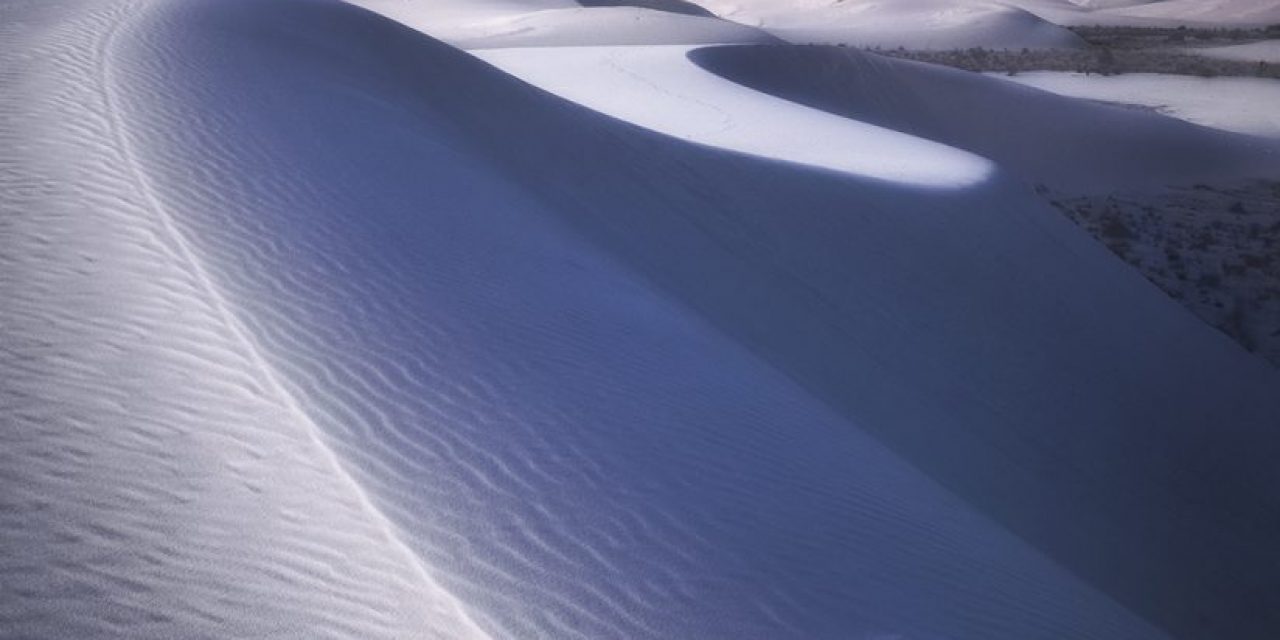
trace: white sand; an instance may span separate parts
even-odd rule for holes
[[[1226,131],[1280,139],[1280,79],[1227,77],[1211,78],[1156,74],[1126,74],[1115,76],[1104,76],[1057,72],[1029,72],[1006,78],[1017,83],[1073,97],[1149,107],[1160,113],[1200,125]]]
[[[591,638],[1166,638],[1159,624],[1216,638],[1257,636],[1278,622],[1248,603],[1276,595],[1277,487],[1277,374],[1198,321],[1041,202],[999,152],[983,161],[920,124],[973,125],[983,91],[1036,92],[907,71],[867,75],[856,93],[904,119],[823,115],[732,85],[659,49],[545,52],[598,83],[594,93],[548,69],[521,72],[608,115],[524,83],[465,53],[353,6],[305,0],[159,0],[34,3],[0,2],[0,423],[0,634],[20,637]],[[1244,140],[1216,133],[1207,159],[1163,173],[1184,177],[1255,156]],[[1203,142],[1204,130],[1146,115],[1140,134]],[[480,8],[508,21],[516,3],[436,3],[469,24]],[[722,132],[689,98],[731,103]],[[578,44],[585,31],[555,27],[542,45]],[[1105,146],[1070,157],[1127,166]],[[948,118],[919,106],[940,85]],[[828,156],[802,134],[840,142]]]

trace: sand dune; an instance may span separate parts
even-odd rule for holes
[[[1037,76],[1053,77],[1066,74],[1026,74],[1027,78],[984,77],[960,71],[831,48],[800,48],[710,47],[692,52],[692,61],[744,85],[849,118],[910,134],[974,153],[1026,181],[1086,193],[1104,193],[1111,189],[1191,183],[1204,180],[1269,177],[1280,171],[1280,146],[1270,142],[1192,126],[1165,116],[1070,99],[1018,87],[1009,81],[1034,84]],[[1201,116],[1223,118],[1228,127],[1250,131],[1267,130],[1264,100],[1249,100],[1274,93],[1267,80],[1236,78],[1219,83],[1184,77],[1175,86],[1195,88],[1196,92],[1163,92],[1171,99],[1192,104],[1211,87],[1237,87],[1254,91],[1238,101],[1240,115],[1230,120],[1231,111],[1200,108]],[[1081,80],[1081,84],[1098,80],[1098,85],[1133,86],[1135,75]],[[1117,100],[1143,98],[1116,90],[1106,94],[1082,91],[1082,95]],[[1149,95],[1147,101],[1159,105],[1159,95]]]
[[[835,116],[756,91],[703,70],[689,60],[690,46],[614,46],[610,47],[547,47],[536,50],[502,49],[475,52],[477,56],[518,77],[592,109],[670,136],[719,148],[882,180],[928,187],[962,187],[983,181],[994,171],[989,163],[953,148],[852,119]]]
[[[452,597],[437,586],[321,441],[319,433],[216,290],[157,193],[133,143],[139,123],[122,103],[119,49],[134,38],[149,38],[136,3],[63,3],[34,12],[3,6],[5,71],[0,101],[3,143],[0,322],[3,327],[0,454],[4,490],[0,512],[0,635],[7,637],[261,637],[283,634],[317,637],[484,637]]]
[[[1267,78],[1206,78],[1159,74],[1125,74],[1121,76],[1103,77],[1061,72],[1031,72],[1009,79],[1015,82],[1064,95],[1119,104],[1145,106],[1160,113],[1220,130],[1280,140],[1280,112],[1274,107],[1280,104],[1280,82]],[[1266,176],[1280,174],[1268,163],[1259,160],[1256,170],[1257,175]]]
[[[1267,0],[1160,0],[1160,1],[1136,3],[1107,9],[1091,16],[1102,20],[1137,24],[1141,21],[1224,26],[1269,24],[1280,22],[1280,4]]]
[[[1171,26],[1222,27],[1265,25],[1280,22],[1280,5],[1268,0],[972,0],[691,0],[720,17],[760,28],[791,42],[930,49],[981,47],[992,48],[1067,48],[1083,46],[1081,41],[1063,27],[1073,25]]]
[[[1195,54],[1224,59],[1251,62],[1261,62],[1280,63],[1280,40],[1267,40],[1252,43],[1215,47],[1191,49]]]
[[[1057,24],[1068,25],[1101,25],[1166,27],[1184,25],[1204,28],[1266,25],[1280,21],[1280,6],[1270,0],[1012,0],[1009,4],[1021,7]],[[952,0],[962,4],[970,0]]]
[[[832,301],[845,300],[838,315],[820,314],[829,323],[840,317],[838,329],[797,320],[804,312],[782,313],[805,306],[803,295],[777,293],[785,302],[765,302],[769,295],[757,291],[729,296],[698,278],[670,265],[713,264],[712,251],[697,252],[695,258],[649,257],[646,267],[702,311],[737,336],[746,336],[753,349],[770,355],[774,363],[806,382],[808,389],[864,418],[867,411],[882,411],[878,419],[861,422],[862,427],[890,441],[902,451],[908,451],[912,462],[953,480],[948,488],[968,487],[967,497],[987,508],[1001,509],[1010,519],[1002,521],[1066,557],[1071,556],[1070,566],[1116,588],[1112,593],[1183,633],[1200,634],[1207,628],[1204,621],[1182,616],[1168,603],[1194,597],[1205,609],[1222,607],[1216,623],[1239,629],[1264,629],[1270,624],[1239,595],[1226,595],[1237,586],[1224,581],[1193,596],[1182,588],[1183,578],[1168,577],[1157,581],[1169,589],[1158,595],[1149,583],[1136,587],[1120,566],[1143,567],[1142,572],[1174,569],[1160,558],[1214,546],[1213,555],[1223,560],[1238,553],[1236,576],[1255,575],[1257,588],[1264,589],[1268,579],[1250,569],[1260,550],[1242,552],[1234,542],[1208,542],[1223,533],[1205,529],[1191,535],[1202,542],[1167,539],[1167,526],[1138,533],[1145,518],[1177,518],[1179,531],[1187,534],[1201,516],[1189,515],[1212,504],[1195,499],[1159,516],[1135,514],[1134,503],[1172,506],[1165,498],[1142,499],[1114,496],[1067,516],[1065,501],[1051,502],[1056,515],[1049,516],[1037,507],[1050,507],[1039,498],[1048,494],[1059,495],[1063,487],[1081,481],[1073,468],[1091,468],[1097,481],[1113,472],[1122,477],[1146,476],[1154,486],[1173,487],[1181,470],[1163,480],[1154,479],[1173,470],[1163,460],[1185,460],[1185,453],[1172,452],[1182,446],[1169,441],[1219,424],[1217,420],[1190,417],[1199,411],[1189,408],[1221,393],[1232,396],[1255,375],[1270,377],[1254,364],[1237,363],[1250,371],[1218,388],[1219,378],[1193,382],[1185,375],[1201,364],[1154,364],[1154,360],[1183,357],[1177,353],[1200,339],[1176,338],[1178,349],[1141,344],[1153,338],[1157,344],[1171,337],[1158,338],[1139,327],[1174,326],[1164,324],[1183,314],[1157,295],[1142,304],[1148,284],[1129,281],[1109,256],[1101,257],[1075,229],[1059,228],[1055,213],[1028,218],[1029,212],[1042,210],[1033,200],[1020,198],[1018,188],[999,180],[960,199],[955,193],[935,194],[888,189],[878,190],[864,184],[854,192],[827,191],[803,179],[791,184],[772,173],[768,179],[740,180],[737,189],[743,192],[745,184],[768,184],[724,201],[733,214],[723,214],[728,222],[723,235],[713,232],[712,246],[728,244],[731,255],[740,256],[751,253],[770,256],[763,280],[800,278],[815,295],[819,308],[831,309]],[[1105,143],[1101,137],[1085,139],[1094,147],[1072,151],[1083,166],[1065,176],[1075,186],[1100,188],[1117,175],[1139,176],[1151,170],[1153,179],[1189,179],[1197,174],[1211,176],[1220,171],[1247,173],[1259,159],[1266,159],[1270,151],[1249,140],[1205,131],[1165,118],[1085,105],[1045,94],[1015,90],[1012,97],[1022,96],[1063,114],[1070,128],[1041,136],[1040,140],[1070,143],[1090,127],[1115,127],[1111,134],[1129,139],[1128,149],[1168,145],[1210,155],[1185,157],[1169,152],[1121,154],[1121,143]],[[920,116],[919,123],[955,130],[966,120],[964,114],[980,113],[982,103],[956,110],[954,105],[965,105],[963,96],[976,93],[982,85],[999,92],[1002,85],[992,85],[993,80],[976,78],[970,88],[958,73],[952,90],[946,82],[931,84],[942,104],[952,105],[945,114],[920,107],[899,109],[890,113]],[[993,479],[1004,473],[992,473],[993,460],[982,454],[961,457],[969,462],[957,463],[953,456],[958,447],[981,432],[981,451],[995,440],[1003,442],[998,449],[1024,451],[1012,457],[1041,472],[1062,463],[1062,482],[1030,479],[1015,471],[1018,481]],[[888,399],[934,374],[938,389],[953,389],[948,392],[928,392],[938,402],[943,396],[963,404],[985,397],[1003,397],[998,409],[992,407],[964,409],[920,408],[914,416],[902,411],[907,404]],[[891,109],[909,104],[911,94],[887,74],[878,77],[882,85],[852,86],[852,93]],[[1031,133],[1030,129],[1018,129],[1014,120],[1014,129],[985,145],[1013,173],[1020,155],[1026,156],[1036,139],[1018,142],[1018,135]],[[1135,334],[1116,325],[1114,314],[1103,325],[1081,327],[1082,316],[1064,311],[1077,304],[1084,308],[1126,308],[1123,315],[1135,322]],[[643,252],[631,235],[639,223],[656,225],[649,210],[630,221],[614,223],[630,231],[605,232],[624,252]],[[994,388],[961,390],[947,372],[978,365],[986,372],[975,377]],[[778,77],[805,78],[805,68],[787,60],[788,50],[757,50],[765,60],[771,53],[785,56],[775,70]],[[1117,441],[1135,438],[1128,452],[1172,445],[1165,453],[1148,452],[1151,458],[1114,457]],[[868,358],[887,367],[864,375],[846,369],[832,369],[831,358],[844,362],[866,362]],[[906,430],[912,424],[969,424],[972,431],[947,431],[945,438],[936,429]],[[921,255],[936,256],[939,249],[959,260],[935,271],[932,259],[925,260],[930,266],[921,271]],[[1009,326],[1003,301],[1017,300],[1020,322],[1030,322],[1020,331]],[[1139,395],[1155,393],[1166,399],[1120,401],[1108,391],[1116,389]],[[1162,395],[1173,390],[1181,409],[1157,418],[1151,412],[1174,397]],[[1058,518],[1071,523],[1064,535],[1040,529],[1041,523]],[[1004,385],[1036,389],[1034,396],[1018,401],[1008,396]],[[975,337],[974,352],[953,351],[955,360],[938,360],[938,356]],[[1270,419],[1259,417],[1248,440],[1268,441],[1265,426]],[[1111,543],[1071,549],[1079,535],[1094,541],[1118,534]],[[941,309],[972,309],[976,315],[966,316],[973,324],[956,325],[957,317]],[[1088,353],[1109,359],[1109,365],[1088,365],[1075,359]],[[1113,544],[1112,551],[1128,547],[1124,554],[1100,562],[1099,550]],[[1045,436],[1058,443],[1039,450],[1024,439]],[[791,210],[800,202],[807,224],[779,213]],[[1066,302],[1064,296],[1077,285],[1085,287],[1078,302]],[[1041,429],[1048,419],[1061,426],[1060,439]],[[1052,462],[1043,457],[1062,455],[1062,442],[1073,442],[1067,458]],[[848,217],[852,201],[867,215],[854,221]],[[937,309],[940,325],[932,325],[921,309]],[[1081,343],[1092,339],[1109,346],[1079,351]],[[923,324],[910,331],[899,324],[905,318],[917,319]],[[847,343],[849,336],[877,336],[856,346]],[[1204,348],[1214,352],[1219,336],[1205,336]],[[895,254],[903,261],[899,268],[886,267],[886,259]],[[1269,403],[1262,385],[1254,388],[1257,402]],[[1105,370],[1121,377],[1102,383],[1097,372]],[[1159,551],[1149,546],[1155,537],[1172,546]],[[1010,482],[1030,492],[1018,497],[1007,488]],[[890,229],[910,219],[926,226],[918,227]],[[878,211],[896,222],[877,227]],[[1036,346],[1018,347],[1015,336],[1024,336]],[[588,211],[605,207],[601,201],[579,205]],[[543,166],[538,184],[554,182],[544,175],[553,171]],[[1046,367],[1037,374],[1026,368],[1032,361]],[[1035,320],[1026,320],[1028,308],[1041,308]],[[1225,403],[1208,412],[1213,415],[1236,401],[1223,399]],[[905,364],[912,354],[921,354],[923,359],[913,365]],[[1111,287],[1130,288],[1129,293],[1104,293]],[[830,218],[815,203],[830,202]],[[1267,464],[1258,458],[1250,465],[1260,472]],[[1118,466],[1108,472],[1102,460],[1113,459]],[[1081,411],[1073,417],[1062,414],[1065,406]],[[1084,502],[1095,501],[1108,491],[1100,489]],[[864,309],[883,310],[883,316],[861,314]],[[918,211],[924,218],[900,217],[907,211]],[[1044,406],[1054,407],[1050,413],[1061,418],[1061,423],[1045,414]],[[772,310],[765,317],[749,310],[761,308]],[[1033,264],[1044,271],[1034,276],[1027,270]],[[886,230],[888,237],[871,234],[872,228]],[[964,273],[972,274],[973,280],[959,286]],[[913,247],[897,254],[886,247]],[[876,317],[883,317],[886,324],[874,329]],[[959,416],[973,410],[973,423]],[[1094,400],[1084,401],[1082,394],[1098,393]],[[1060,161],[1059,170],[1072,168],[1069,161]],[[957,226],[938,226],[942,220],[952,220]],[[770,68],[760,58],[753,68]],[[936,276],[936,285],[930,285],[926,272]],[[1156,375],[1157,371],[1177,372],[1171,377]],[[1213,581],[1209,573],[1192,581]],[[1006,266],[1019,264],[1018,277]],[[1079,426],[1089,424],[1098,430],[1081,431]],[[1043,342],[1044,336],[1071,336]],[[599,168],[604,176],[619,168]],[[1118,543],[1118,539],[1132,535],[1131,543]],[[849,347],[839,355],[832,353],[842,345]],[[1021,109],[1016,101],[1008,107],[1012,112]],[[804,326],[802,331],[786,330],[787,326]],[[1089,378],[1090,384],[1065,383]],[[582,199],[579,191],[565,202]],[[1126,532],[1113,528],[1123,520]],[[913,274],[900,279],[886,274]],[[1171,550],[1188,543],[1185,552]],[[1124,356],[1114,350],[1124,343]],[[901,378],[888,372],[897,369],[902,372]],[[1186,326],[1176,332],[1200,330]],[[595,173],[591,184],[604,179]],[[1016,419],[1018,407],[1027,413]],[[1057,400],[1047,400],[1055,394],[1064,394]],[[870,398],[882,399],[881,403],[864,401]],[[1115,499],[1110,508],[1101,504]],[[705,220],[694,223],[705,229]],[[1030,432],[1024,426],[1039,425]],[[1010,115],[995,113],[994,119]],[[1042,166],[1048,172],[1051,161]],[[616,204],[608,210],[618,213]],[[1275,409],[1261,409],[1262,415]]]
[[[172,22],[192,60],[209,60],[214,51],[235,51],[188,86],[172,71],[153,82],[176,90],[140,101],[152,122],[216,121],[154,151],[161,181],[185,185],[192,147],[216,151],[199,159],[208,200],[177,191],[189,236],[293,391],[430,570],[490,633],[504,637],[808,637],[853,632],[980,635],[991,626],[952,612],[985,609],[1013,633],[1158,635],[1149,627],[924,477],[672,296],[576,227],[579,209],[547,201],[541,190],[596,183],[597,188],[569,191],[594,206],[616,198],[638,215],[665,197],[690,207],[698,196],[683,187],[638,198],[592,175],[607,162],[593,145],[641,153],[652,144],[714,169],[723,152],[702,155],[539,95],[468,56],[352,12],[312,12],[306,37],[277,50],[305,5],[282,4],[278,12],[223,2],[175,10]],[[653,157],[610,180],[668,180],[668,164]],[[977,591],[948,576],[976,574],[993,565],[1016,577]],[[276,74],[244,74],[248,61],[321,91],[305,101]],[[344,65],[314,63],[354,33],[380,47],[342,46]],[[292,166],[287,183],[245,181],[279,166]],[[752,271],[724,264],[731,271],[706,282],[750,282]],[[483,114],[519,108],[510,131]],[[898,595],[908,585],[933,595],[919,600]],[[560,174],[544,181],[525,160]],[[645,261],[666,247],[645,242]],[[252,147],[225,146],[225,140],[253,140]],[[536,181],[539,192],[510,185]],[[158,59],[144,47],[138,60]]]
[[[468,49],[568,45],[693,44],[763,43],[777,40],[763,31],[714,17],[708,12],[696,12],[683,6],[670,7],[658,2],[603,2],[581,3],[571,0],[484,0],[469,2],[417,2],[401,0],[353,0],[354,4],[370,9],[456,46]]]
[[[1083,44],[1074,34],[1013,3],[966,0],[846,0],[838,2],[805,0],[698,0],[699,4],[724,18],[758,27],[790,42],[805,44],[844,44],[862,47],[905,47],[919,49],[945,49],[981,46],[992,48],[1073,48]]]
[[[1010,638],[1264,637],[1276,628],[1278,506],[1276,372],[1209,329],[1040,202],[1013,167],[1019,145],[981,147],[913,128],[928,115],[908,87],[935,71],[863,76],[864,98],[918,105],[905,123],[830,108],[786,87],[762,95],[685,62],[685,48],[569,49],[586,37],[555,17],[543,33],[560,51],[483,54],[506,67],[537,59],[568,65],[578,84],[531,67],[520,74],[566,96],[542,90],[409,27],[422,19],[471,44],[503,31],[470,31],[482,12],[506,26],[522,5],[500,1],[385,7],[399,23],[343,3],[299,0],[0,3],[0,212],[0,356],[1,634],[21,637]],[[1141,156],[1138,165],[1183,177],[1260,156],[1234,137],[1216,137],[1194,167]],[[1087,118],[1060,98],[983,79],[938,79],[949,99],[986,88]],[[815,156],[769,129],[791,127],[881,155]],[[1113,127],[1189,145],[1206,131],[1162,119],[1120,120]],[[548,15],[629,16],[721,22],[649,9],[569,7],[546,1]],[[787,48],[695,51],[700,63],[730,78],[734,57]],[[720,131],[687,102],[736,96]],[[779,52],[774,72],[803,72],[805,61]],[[643,83],[668,97],[637,110]],[[1081,162],[1113,151],[1097,140]]]

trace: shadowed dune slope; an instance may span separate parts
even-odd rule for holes
[[[636,145],[591,141],[586,157],[620,159],[563,175],[559,165],[530,161],[519,170],[597,234],[700,312],[933,476],[1030,541],[1181,637],[1233,634],[1261,638],[1270,635],[1276,559],[1267,548],[1276,478],[1270,468],[1276,407],[1274,372],[1208,329],[1014,182],[1003,178],[967,192],[910,190],[716,158],[702,162],[678,146],[662,145],[628,157],[602,151]],[[1270,153],[1247,140],[1152,116],[1107,122],[1116,109],[1079,110],[1080,103],[1045,94],[1021,92],[1073,117],[1069,124],[1081,135],[1087,115],[1133,141],[1161,141],[1188,152],[1198,138],[1229,167],[1167,155],[1113,156],[1121,147],[1091,137],[1095,149],[1076,152],[1081,165],[1068,184],[1097,187],[1121,176],[1167,179],[1246,173]],[[748,270],[758,287],[728,287],[699,273],[735,273],[727,264]],[[638,158],[679,169],[634,184]],[[580,189],[549,187],[558,181],[584,181],[611,197],[592,200]],[[863,94],[895,101],[894,82],[865,86]],[[669,189],[683,181],[693,200],[679,209]],[[636,203],[663,192],[650,207],[618,207],[617,202]],[[942,83],[936,95],[942,105],[954,98]],[[678,238],[688,244],[664,246],[659,238]],[[974,86],[960,86],[959,97],[977,94]]]

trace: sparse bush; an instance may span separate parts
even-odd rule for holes
[[[1272,256],[1248,254],[1242,254],[1241,258],[1246,268],[1261,270],[1268,268],[1272,261]]]
[[[1280,78],[1280,64],[1208,58],[1183,50],[1164,48],[1140,49],[1107,46],[1081,50],[1038,49],[1000,50],[976,48],[957,50],[908,50],[900,47],[892,50],[869,50],[884,55],[978,72],[999,72],[1011,75],[1028,71],[1063,71],[1089,74],[1112,75],[1128,73],[1153,73],[1178,75]]]
[[[1104,222],[1100,230],[1102,234],[1108,238],[1119,240],[1126,240],[1136,237],[1131,228],[1118,218],[1111,218]]]

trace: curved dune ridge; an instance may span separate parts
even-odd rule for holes
[[[698,0],[698,4],[723,18],[759,28],[787,41],[800,44],[842,44],[860,47],[905,47],[915,49],[943,49],[977,47],[998,48],[1077,48],[1085,45],[1074,33],[1038,16],[1034,9],[1019,6],[1037,1],[995,2],[984,0]]]
[[[1265,178],[1280,173],[1280,147],[1272,142],[1202,128],[1165,116],[1054,95],[1013,85],[1009,80],[829,47],[704,47],[690,50],[691,61],[733,82],[842,117],[927,139],[975,154],[1026,181],[1082,192],[1104,193],[1117,188],[1156,187],[1214,179]],[[1266,118],[1260,111],[1267,100],[1260,100],[1235,126]],[[1186,85],[1204,94],[1205,79],[1182,79]],[[1129,74],[1115,79],[1126,83],[1143,79],[1143,74]],[[1266,95],[1263,86],[1254,88],[1259,96]],[[1195,102],[1195,98],[1183,96],[1181,102]],[[1011,82],[1032,84],[1019,77]],[[1249,85],[1254,79],[1234,79]]]
[[[475,49],[577,45],[581,46],[602,45],[771,43],[779,40],[761,30],[718,18],[692,4],[674,0],[656,0],[579,2],[575,0],[482,0],[434,2],[418,2],[410,0],[352,0],[351,4],[364,7],[461,48]]]
[[[583,7],[597,7],[630,6],[680,14],[707,17],[715,17],[711,12],[687,0],[577,0]]]
[[[0,5],[4,63],[0,73],[1,367],[0,619],[19,636],[62,637],[975,638],[1263,637],[1278,628],[1277,589],[1277,375],[1162,296],[1001,171],[945,190],[742,155],[625,124],[530,86],[436,40],[347,4],[304,0],[70,1]]]
[[[953,148],[857,120],[835,116],[753,90],[705,71],[689,60],[690,46],[612,46],[608,47],[549,47],[537,49],[499,49],[472,52],[478,57],[540,87],[595,110],[667,135],[721,148],[875,179],[939,188],[968,186],[988,178],[994,169],[989,162]]]

